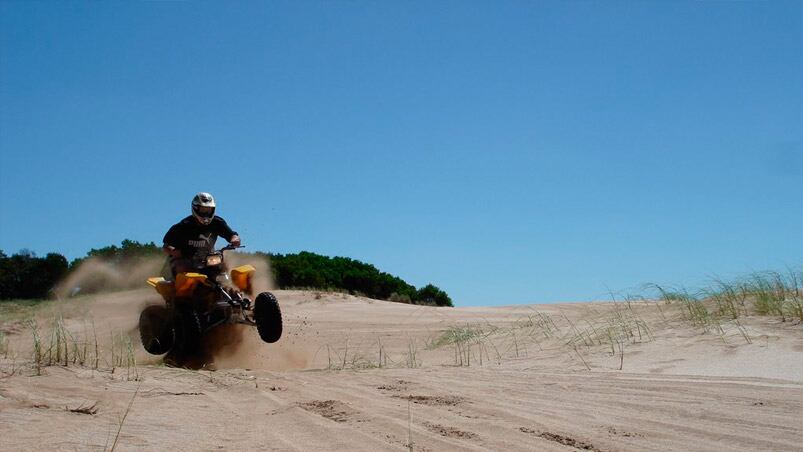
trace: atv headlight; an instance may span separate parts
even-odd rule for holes
[[[221,264],[222,260],[222,256],[218,255],[208,255],[206,261],[206,265],[209,266],[216,266]]]

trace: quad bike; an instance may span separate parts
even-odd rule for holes
[[[277,342],[282,334],[282,320],[278,300],[269,292],[263,292],[257,295],[253,303],[249,297],[253,294],[252,279],[256,269],[250,265],[239,266],[231,270],[231,278],[227,275],[223,252],[240,247],[230,245],[208,254],[195,264],[195,272],[178,273],[173,282],[160,277],[150,277],[147,281],[164,299],[166,305],[152,305],[143,310],[139,319],[140,338],[146,351],[156,355],[170,353],[188,355],[197,351],[203,335],[216,327],[226,324],[242,324],[255,326],[262,340],[269,343]]]

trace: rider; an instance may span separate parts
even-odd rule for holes
[[[214,250],[214,246],[218,236],[222,237],[235,246],[240,246],[240,239],[237,233],[233,231],[221,217],[214,215],[216,205],[213,197],[210,193],[200,192],[192,199],[192,215],[188,216],[170,228],[164,237],[163,251],[170,256],[171,269],[174,277],[178,273],[192,271],[201,260],[210,252]]]

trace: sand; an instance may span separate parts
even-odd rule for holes
[[[190,370],[166,367],[143,351],[136,338],[135,322],[140,308],[159,299],[143,289],[52,304],[37,313],[45,336],[49,319],[58,312],[79,341],[86,335],[99,337],[99,368],[89,365],[48,366],[39,377],[30,363],[31,332],[20,318],[0,319],[8,341],[0,362],[0,450],[109,450],[114,444],[115,450],[473,450],[663,450],[803,450],[803,324],[766,317],[744,317],[707,331],[682,319],[680,306],[649,303],[575,303],[479,308],[438,308],[399,304],[332,293],[275,290],[285,317],[285,335],[277,344],[262,344],[255,331],[245,330],[240,345],[223,351],[210,369]],[[136,367],[112,365],[110,336],[117,331],[134,338]]]

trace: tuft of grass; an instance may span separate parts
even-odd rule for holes
[[[41,342],[41,337],[39,333],[38,325],[35,320],[29,320],[27,323],[32,332],[33,348],[33,360],[37,376],[40,376],[43,365],[43,356]]]
[[[527,315],[530,329],[535,333],[536,330],[547,339],[554,337],[555,334],[559,329],[550,315],[536,310],[534,310],[533,314]]]
[[[721,316],[726,316],[732,319],[738,319],[740,315],[747,315],[746,301],[748,293],[745,286],[739,282],[728,282],[715,277],[713,286],[704,290],[705,298],[712,300],[717,308],[717,314]]]
[[[116,333],[113,331],[109,333],[111,336],[110,355],[110,361],[106,363],[113,369],[118,368],[125,369],[126,373],[126,380],[139,380],[139,375],[135,355],[135,347],[131,337],[120,331]],[[98,347],[96,341],[94,346]]]
[[[715,320],[713,315],[706,305],[704,301],[697,296],[690,293],[684,288],[666,288],[657,284],[649,284],[647,287],[657,291],[659,296],[658,299],[666,304],[678,304],[681,308],[681,315],[684,320],[696,326],[701,327],[707,332],[713,329],[720,330],[719,323]]]
[[[379,339],[378,337],[378,367],[382,368],[383,366],[387,368],[387,362],[388,360],[387,353],[385,350],[380,337]]]
[[[82,334],[68,329],[64,319],[60,314],[56,314],[51,321],[46,333],[43,337],[42,329],[36,319],[32,318],[26,321],[26,326],[30,329],[32,337],[32,361],[36,375],[41,375],[44,368],[51,366],[70,367],[68,366],[89,367],[95,370],[99,369],[102,352],[99,344],[94,321],[84,321]],[[136,349],[135,342],[128,336],[121,332],[117,333],[111,332],[111,343],[108,351],[109,355],[103,360],[113,370],[118,367],[126,369],[126,380],[139,380],[139,371],[136,360]]]
[[[444,331],[439,338],[429,344],[428,348],[435,348],[448,345],[452,345],[454,353],[454,366],[471,366],[472,360],[481,366],[492,360],[489,350],[493,349],[497,362],[501,362],[501,354],[493,340],[508,337],[511,329],[499,328],[486,321],[483,326],[468,324],[464,326],[453,326]],[[524,328],[528,324],[520,322],[519,327]]]
[[[616,302],[612,313],[605,317],[585,321],[587,328],[579,329],[571,323],[573,334],[567,342],[567,344],[574,347],[579,346],[610,345],[612,355],[616,353],[615,345],[629,343],[631,344],[649,342],[653,340],[652,330],[647,323],[636,314],[632,307],[622,308]]]
[[[803,272],[788,269],[785,273],[773,271],[757,272],[729,281],[714,277],[711,285],[700,290],[698,296],[691,296],[685,291],[669,291],[652,284],[652,288],[658,289],[661,299],[667,302],[679,301],[687,307],[687,319],[701,326],[710,326],[715,320],[724,319],[735,320],[742,316],[751,315],[763,315],[779,317],[782,322],[795,319],[803,323]],[[714,308],[709,310],[705,304],[710,304]]]
[[[365,341],[361,341],[355,345],[347,337],[342,346],[336,347],[329,344],[321,346],[326,348],[327,360],[326,370],[365,369],[396,367],[402,367],[414,368],[421,367],[422,363],[419,352],[419,345],[416,339],[408,336],[406,344],[401,357],[394,360],[380,337],[374,342],[369,342],[367,347],[363,346]],[[375,343],[376,349],[370,348]]]
[[[738,329],[738,330],[744,339],[748,344],[752,344],[752,340],[746,328],[740,323],[738,319],[734,320],[734,321]]]
[[[756,272],[729,281],[719,278],[713,278],[710,284],[693,295],[684,289],[672,289],[653,284],[647,285],[648,288],[656,291],[661,304],[673,304],[681,307],[681,319],[702,328],[704,332],[717,334],[725,342],[726,332],[725,327],[730,326],[737,330],[746,343],[753,343],[748,331],[739,319],[745,316],[756,315],[777,317],[783,322],[794,320],[803,323],[803,272],[788,269],[785,273],[772,271]],[[661,311],[662,317],[667,320]]]
[[[5,357],[3,358],[8,358],[9,350],[8,340],[5,333],[2,331],[0,331],[0,353]]]
[[[591,369],[590,367],[577,348],[577,346],[574,346],[573,349],[577,355],[581,360],[587,369],[588,370],[590,371]]]
[[[472,356],[473,348],[485,339],[487,334],[482,328],[476,325],[467,324],[464,326],[452,326],[448,328],[436,339],[428,344],[428,349],[433,349],[449,345],[452,345],[454,349],[454,364],[458,366],[470,366]]]
[[[756,313],[760,315],[772,315],[780,317],[783,322],[795,318],[803,322],[803,296],[801,285],[802,274],[789,269],[786,274],[771,271],[753,274],[744,284],[747,297],[753,300]]]
[[[7,370],[0,370],[4,375],[2,378],[10,377],[16,375],[19,370],[22,368],[18,365],[16,356],[13,356],[11,360],[10,366],[10,370],[6,371]]]
[[[465,326],[451,326],[444,331],[439,338],[432,342],[430,346],[433,349],[438,348],[445,345],[465,343],[479,337],[483,336],[484,332],[481,328],[475,325],[466,324]]]
[[[408,338],[407,350],[405,359],[405,363],[408,368],[415,368],[420,367],[422,363],[418,357],[418,347],[416,342],[414,338]]]

